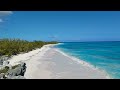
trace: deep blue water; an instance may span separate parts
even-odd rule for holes
[[[55,46],[60,49],[64,52],[69,54],[70,55],[74,56],[89,63],[98,68],[104,70],[113,78],[120,78],[120,42],[116,41],[112,42],[68,42]]]

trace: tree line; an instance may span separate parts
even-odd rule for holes
[[[18,39],[9,39],[5,38],[7,39],[0,39],[0,56],[6,55],[7,56],[16,55],[21,53],[22,52],[28,52],[37,48],[41,48],[43,45],[50,44],[55,44],[58,42],[54,41],[49,42],[39,41],[34,40],[36,41],[30,41]]]

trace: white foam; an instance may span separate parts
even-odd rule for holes
[[[56,44],[52,44],[52,46],[55,46],[65,44],[63,43],[58,43]]]
[[[55,50],[59,52],[63,55],[69,58],[70,58],[80,64],[87,67],[91,68],[91,69],[100,71],[104,73],[105,75],[106,73],[106,78],[110,79],[111,78],[105,71],[98,68],[94,66],[89,63],[75,57],[67,54],[60,50],[61,49],[55,48]]]

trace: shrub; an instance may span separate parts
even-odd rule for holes
[[[2,73],[6,73],[9,69],[9,67],[7,65],[5,68],[0,70],[0,75]]]
[[[54,41],[50,42],[36,41],[36,40],[32,42],[24,40],[16,39],[8,39],[4,38],[6,39],[0,39],[0,56],[6,55],[10,57],[12,55],[16,55],[22,52],[28,52],[37,48],[41,48],[43,45],[50,44],[55,44],[58,42]]]
[[[12,69],[14,69],[20,65],[18,64],[19,65],[12,66]]]

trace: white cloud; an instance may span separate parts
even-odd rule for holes
[[[3,16],[9,15],[13,13],[12,11],[0,11],[0,15]]]
[[[13,14],[13,12],[11,11],[0,11],[0,23],[4,21],[3,19],[9,15]]]

